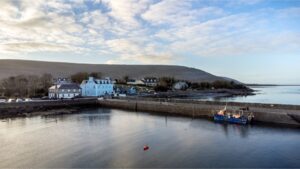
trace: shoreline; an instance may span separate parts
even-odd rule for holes
[[[89,99],[71,100],[52,100],[33,102],[10,103],[1,103],[0,106],[0,119],[8,118],[21,117],[26,117],[34,115],[41,115],[46,114],[44,115],[59,114],[67,114],[77,110],[80,108],[88,106],[98,106],[98,102],[97,99],[93,98],[87,98]]]
[[[255,90],[243,89],[208,89],[204,90],[193,90],[179,91],[159,92],[155,94],[150,94],[138,96],[138,97],[145,98],[220,98],[225,97],[244,96],[248,96],[255,95]]]

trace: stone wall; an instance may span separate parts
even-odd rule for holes
[[[222,102],[206,101],[198,101],[176,100],[164,100],[154,99],[152,100],[148,99],[144,100],[138,99],[108,99],[99,101],[100,106],[105,107],[124,109],[138,111],[158,112],[163,113],[182,115],[186,116],[199,117],[212,117],[214,113],[223,108],[226,104],[226,103]],[[267,104],[245,103],[239,103],[231,102],[227,103],[227,105],[227,110],[237,110],[241,107],[249,107],[250,110],[255,116],[254,120],[262,122],[275,123],[296,125],[300,126],[300,106],[291,105]]]
[[[62,100],[42,101],[27,102],[13,103],[0,103],[0,118],[23,116],[24,114],[39,111],[46,111],[51,109],[64,108],[70,108],[86,106],[98,106],[98,104],[97,99],[82,99],[78,100]]]
[[[45,111],[58,108],[71,108],[85,106],[96,106],[131,110],[136,111],[143,111],[164,113],[195,117],[207,117],[211,118],[213,114],[224,107],[226,103],[222,102],[206,101],[181,100],[151,99],[140,99],[107,99],[99,101],[96,99],[65,100],[32,102],[14,103],[0,103],[0,118],[21,116],[25,113],[30,113],[36,111]],[[250,111],[253,112],[255,121],[284,124],[288,124],[300,126],[300,106],[294,105],[267,104],[247,103],[240,103],[231,102],[227,103],[227,110],[237,110],[241,107],[249,107]]]

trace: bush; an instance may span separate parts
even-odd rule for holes
[[[78,73],[71,75],[71,81],[75,83],[82,83],[82,81],[88,79],[90,75],[90,74],[86,72],[78,72]]]
[[[158,85],[154,87],[154,90],[157,92],[165,92],[169,90],[170,89],[166,86],[160,85]]]

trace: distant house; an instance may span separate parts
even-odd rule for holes
[[[129,79],[127,82],[128,85],[144,85],[145,83],[141,80],[133,79]]]
[[[53,80],[53,84],[59,85],[60,84],[68,84],[72,83],[70,79],[66,78],[60,78],[62,77],[58,78],[54,78]]]
[[[174,89],[177,90],[183,90],[188,88],[188,84],[187,83],[183,81],[178,81],[180,82],[176,82],[173,86]]]
[[[74,83],[63,83],[59,84],[56,84],[50,87],[48,91],[48,97],[51,99],[58,99],[73,98],[81,95],[81,89],[79,85]]]
[[[143,79],[144,84],[147,86],[154,86],[152,87],[157,86],[158,82],[157,78],[151,77],[147,77]]]
[[[108,94],[113,94],[113,86],[114,86],[111,79],[110,78],[100,79],[96,79],[92,77],[89,77],[89,79],[82,82],[80,86],[82,89],[82,96],[94,96],[94,97],[107,95]]]

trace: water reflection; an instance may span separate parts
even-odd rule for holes
[[[19,118],[0,122],[0,168],[24,167],[37,168],[99,168],[103,167],[124,168],[132,168],[167,167],[171,168],[178,167],[262,167],[300,167],[300,142],[300,133],[298,128],[283,128],[260,125],[245,126],[220,124],[207,119],[195,119],[182,117],[158,115],[149,113],[104,109],[84,109],[78,114],[41,117]],[[150,145],[150,150],[145,152],[141,149],[146,144]]]
[[[192,99],[207,100],[217,101],[232,102],[242,102],[263,103],[283,104],[287,104],[300,105],[300,86],[250,86],[250,88],[254,89],[256,95],[244,96],[224,97],[214,97],[194,98]]]

